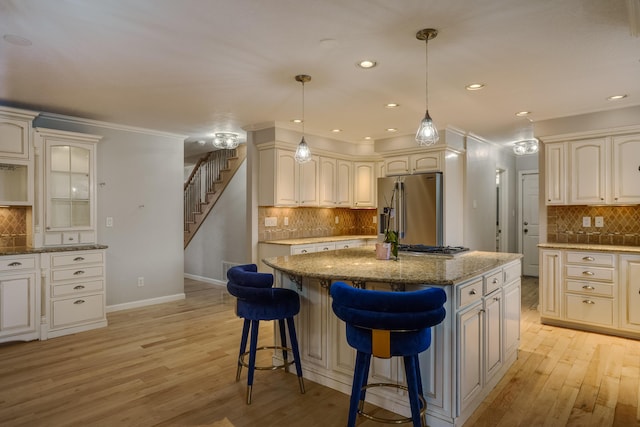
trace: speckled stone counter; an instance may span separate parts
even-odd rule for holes
[[[605,245],[591,244],[567,243],[540,243],[537,247],[544,249],[558,249],[581,250],[603,252],[630,253],[631,254],[640,254],[640,246]]]
[[[24,246],[16,247],[10,247],[0,248],[0,256],[34,254],[58,252],[79,251],[90,250],[107,249],[109,246],[95,244],[97,245],[85,245],[63,246],[49,247],[33,248]]]
[[[264,243],[284,245],[302,245],[322,243],[333,242],[337,242],[351,240],[372,240],[377,239],[377,235],[342,235],[340,236],[310,237],[305,238],[285,239],[277,240],[261,241],[258,243]]]
[[[368,281],[403,284],[419,284],[454,285],[515,260],[522,258],[521,254],[472,251],[451,257],[435,255],[400,253],[398,260],[376,260],[374,246],[362,247],[298,255],[282,256],[263,259],[264,264],[290,275],[333,280]]]

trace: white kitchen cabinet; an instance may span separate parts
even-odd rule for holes
[[[29,111],[9,108],[0,106],[0,205],[17,206],[31,206],[34,202],[34,165],[32,151],[32,121],[38,115]]]
[[[612,146],[613,156],[611,172],[612,182],[612,195],[614,204],[636,204],[640,203],[640,134],[617,136],[612,138]]]
[[[319,206],[319,180],[320,160],[318,156],[312,156],[311,161],[301,164],[297,163],[295,159],[295,151],[277,148],[260,150],[259,167],[260,173],[259,186],[259,206]]]
[[[511,355],[517,352],[520,340],[521,301],[521,280],[519,274],[517,279],[511,281],[505,280],[505,285],[503,289],[504,323],[504,360],[509,359]]]
[[[563,205],[567,203],[566,193],[567,177],[566,143],[554,143],[552,144],[545,144],[545,197],[547,205]]]
[[[39,277],[36,273],[38,266],[37,255],[21,255],[17,256],[0,256],[0,342],[15,341],[26,341],[38,339],[39,335],[40,307]]]
[[[19,160],[28,160],[31,158],[32,128],[32,122],[39,114],[31,111],[0,106],[0,163],[3,163],[6,159]]]
[[[376,207],[376,162],[353,162],[354,178],[354,197],[353,206],[356,208],[371,207]]]
[[[387,157],[384,161],[385,172],[386,176],[397,175],[419,173],[427,172],[442,171],[443,167],[443,158],[444,152],[441,150],[413,154]]]
[[[457,371],[459,372],[458,381],[459,404],[458,412],[462,412],[474,399],[482,391],[483,383],[483,328],[482,303],[480,299],[476,303],[456,314],[457,321],[458,351],[458,364]]]
[[[619,313],[620,329],[624,331],[630,331],[636,333],[640,333],[640,310],[637,308],[640,307],[640,255],[623,255],[619,255],[619,288],[620,292],[619,307]]]
[[[353,200],[353,183],[351,162],[327,157],[320,157],[319,170],[320,170],[319,189],[319,205],[325,207],[351,207]]]
[[[91,244],[96,242],[97,237],[96,222],[96,145],[101,136],[39,128],[35,133],[36,147],[42,147],[44,154],[44,189],[39,197],[41,209],[40,216],[37,220],[37,229],[44,225],[44,232],[36,233],[36,248],[42,245],[47,246]]]
[[[539,308],[542,318],[555,318],[557,319],[561,317],[561,300],[560,296],[561,288],[561,251],[557,250],[540,250],[540,268],[541,272],[539,278],[539,299],[540,301]]]
[[[570,194],[570,203],[579,205],[594,204],[602,204],[606,202],[607,192],[607,180],[609,164],[608,146],[605,138],[596,138],[587,140],[573,141],[569,143]]]
[[[90,250],[88,251],[70,251],[41,254],[42,269],[46,271],[46,293],[48,302],[46,316],[47,332],[41,335],[43,339],[61,336],[106,326],[107,322],[106,316],[105,273],[105,250]]]

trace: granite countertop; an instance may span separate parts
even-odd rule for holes
[[[311,237],[305,238],[285,239],[275,240],[261,241],[258,243],[263,243],[283,245],[300,245],[333,242],[352,240],[377,239],[378,235],[343,235],[339,236]]]
[[[451,256],[399,253],[399,260],[376,260],[374,246],[363,247],[319,252],[307,254],[282,256],[263,259],[264,264],[290,275],[323,279],[410,284],[454,285],[508,263],[522,258],[522,254],[473,251]]]
[[[57,252],[79,251],[90,250],[106,249],[109,247],[105,245],[93,244],[95,245],[83,245],[63,246],[47,247],[35,248],[23,246],[15,247],[10,247],[0,248],[0,256],[17,255],[33,254]]]
[[[607,245],[574,243],[540,243],[537,247],[547,249],[561,249],[582,250],[604,252],[608,252],[631,253],[640,254],[640,246]]]

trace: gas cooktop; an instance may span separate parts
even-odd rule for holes
[[[460,246],[433,246],[418,244],[398,244],[398,250],[408,252],[416,252],[428,254],[453,255],[461,253],[469,250],[470,249]]]

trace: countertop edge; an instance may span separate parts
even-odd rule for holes
[[[353,240],[370,240],[377,239],[378,235],[343,235],[339,236],[312,237],[302,238],[281,239],[273,240],[262,240],[257,243],[262,244],[269,244],[290,246],[295,245],[315,244],[320,243],[335,242]]]
[[[578,243],[539,243],[537,248],[548,249],[564,249],[583,250],[601,252],[635,253],[640,254],[640,246],[607,245],[588,244]]]
[[[66,246],[44,247],[36,248],[26,247],[12,248],[0,249],[0,256],[26,255],[33,254],[80,251],[108,249],[108,245],[95,244],[93,245]]]

